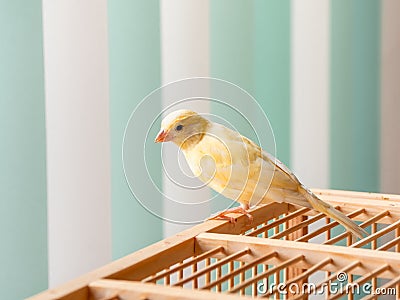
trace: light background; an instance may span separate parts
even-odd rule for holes
[[[177,0],[148,1],[130,0],[50,0],[12,1],[0,0],[0,7],[0,230],[0,288],[5,299],[19,299],[56,285],[156,241],[183,228],[163,222],[144,210],[133,198],[124,179],[121,157],[123,131],[132,109],[151,91],[168,82],[192,76],[210,76],[230,81],[245,89],[255,97],[268,115],[276,136],[278,158],[288,164],[309,187],[333,188],[377,192],[400,193],[400,25],[398,0],[245,0],[193,1]],[[163,202],[162,196],[151,194],[153,201]],[[152,168],[160,167],[160,161],[156,159]],[[160,98],[160,110],[165,105]]]

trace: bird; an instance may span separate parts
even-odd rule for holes
[[[276,202],[280,203],[284,202],[311,209],[323,213],[327,216],[334,219],[355,236],[362,238],[369,234],[344,214],[319,198],[310,189],[303,185],[290,169],[276,158],[251,140],[237,132],[219,123],[211,121],[195,111],[184,109],[180,109],[170,113],[163,118],[160,130],[155,139],[155,143],[172,142],[180,148],[193,174],[210,187],[219,193],[230,199],[240,203],[240,206],[230,208],[217,214],[214,218],[233,220],[226,214],[233,213],[240,213],[246,215],[250,220],[254,219],[249,211],[251,206]]]

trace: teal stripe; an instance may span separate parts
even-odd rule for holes
[[[112,169],[112,225],[113,257],[117,258],[150,244],[162,238],[162,224],[161,220],[148,213],[133,197],[125,180],[121,159],[122,139],[125,127],[129,117],[134,108],[147,94],[161,85],[160,72],[160,62],[159,1],[147,1],[109,0],[108,5],[110,60],[110,102]],[[162,202],[161,195],[148,194],[152,200]],[[156,161],[154,167],[160,170],[160,163]],[[159,158],[159,151],[154,157]],[[161,181],[161,172],[159,180]]]
[[[0,287],[2,299],[22,299],[47,288],[48,275],[46,189],[45,138],[45,119],[42,41],[42,4],[40,0],[24,1],[0,1],[0,37],[1,41],[0,52],[0,137],[1,141],[0,154],[0,234],[1,238],[0,257]]]
[[[371,191],[379,191],[379,145],[380,141],[379,132],[379,77],[380,71],[379,58],[380,36],[380,2],[375,0],[333,0],[331,4],[331,79],[330,103],[331,113],[330,126],[331,130],[330,141],[330,168],[331,188]]]
[[[276,139],[278,157],[286,164],[290,164],[290,1],[286,0],[282,1],[277,0],[269,1],[259,0],[254,2],[246,1],[215,1],[210,3],[210,38],[211,76],[233,82],[254,96],[264,110],[271,123]],[[226,115],[225,108],[217,108],[214,104],[212,112]],[[269,151],[273,153],[273,146],[270,147]],[[249,110],[247,113],[252,114]]]
[[[291,65],[290,54],[290,0],[258,0],[254,2],[254,20],[255,24],[254,51],[254,94],[257,100],[261,105],[270,121],[275,135],[276,147],[276,156],[287,165],[290,165],[290,100],[291,92],[290,69]]]
[[[254,88],[253,83],[253,7],[252,1],[242,0],[221,0],[217,1],[210,1],[210,72],[212,77],[220,78],[231,82],[252,93]]]
[[[217,1],[210,1],[210,76],[231,82],[253,95],[254,90],[253,77],[253,6],[251,1],[243,0],[221,0]],[[211,86],[211,97],[227,102],[236,107],[240,112],[247,116],[251,116],[251,107],[246,107],[245,103],[246,99],[241,100],[238,94],[238,90],[231,87],[226,89],[221,88],[222,84],[216,83]],[[228,121],[234,123],[234,126],[243,134],[249,136],[251,130],[244,124],[243,119],[237,112],[223,105],[215,103],[211,103],[211,112]],[[217,193],[213,192],[213,196],[217,196],[211,203],[211,209],[213,213],[227,208],[232,202],[221,195]]]
[[[210,1],[210,70],[211,76],[232,82],[250,93],[262,107],[270,121],[275,134],[278,157],[286,163],[290,163],[290,1],[266,1],[262,0],[252,1],[241,0],[237,1]],[[256,107],[249,105],[245,94],[237,96],[241,92],[235,91],[230,99],[219,99],[228,101],[236,106],[244,114],[250,117],[250,121],[257,126],[254,122],[264,122],[259,112],[255,111]],[[254,132],[239,122],[237,113],[226,107],[212,103],[211,108],[212,112],[233,122],[237,122],[237,129],[242,133],[255,140]],[[224,209],[229,202],[223,200],[221,196],[212,203],[212,211]],[[214,97],[221,94],[220,90],[216,91],[213,84],[210,94]],[[267,150],[274,154],[274,146],[272,142]]]

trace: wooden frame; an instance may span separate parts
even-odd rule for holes
[[[254,219],[251,225],[246,216],[236,215],[236,224],[214,220],[208,221],[138,251],[54,289],[47,290],[29,299],[33,300],[56,299],[76,299],[80,300],[99,299],[240,299],[244,296],[274,297],[275,299],[290,298],[296,299],[307,298],[307,293],[295,293],[288,288],[291,284],[305,285],[312,274],[324,274],[324,278],[314,285],[315,289],[335,280],[337,275],[345,272],[347,281],[360,286],[370,284],[374,292],[378,287],[391,291],[395,288],[399,299],[400,291],[400,196],[354,192],[326,190],[314,190],[321,198],[339,209],[353,219],[361,222],[361,226],[371,231],[371,235],[358,241],[346,232],[336,233],[333,238],[330,231],[339,225],[324,216],[308,209],[296,207],[292,205],[275,203],[255,208],[252,212]],[[275,285],[260,295],[260,281],[264,281],[270,286]],[[286,287],[285,297],[278,293],[278,283]],[[326,298],[333,299],[340,297],[340,293],[326,293]],[[324,219],[325,223],[312,230],[310,225]],[[366,299],[375,299],[379,296],[365,294]],[[350,292],[348,298],[353,299],[354,292]],[[308,290],[311,294],[317,290]]]

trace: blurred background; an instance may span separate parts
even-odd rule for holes
[[[182,226],[171,226],[149,213],[135,201],[125,181],[121,158],[122,136],[131,112],[147,94],[166,83],[193,76],[208,76],[227,80],[238,85],[254,96],[270,119],[277,143],[276,156],[294,170],[306,185],[313,187],[392,193],[400,193],[400,83],[400,1],[396,0],[228,0],[146,0],[28,0],[0,0],[0,231],[0,288],[5,299],[20,299],[61,283],[181,230]],[[163,202],[161,195],[149,193],[152,201]],[[160,112],[165,104],[160,100]],[[162,169],[158,158],[156,167]]]

